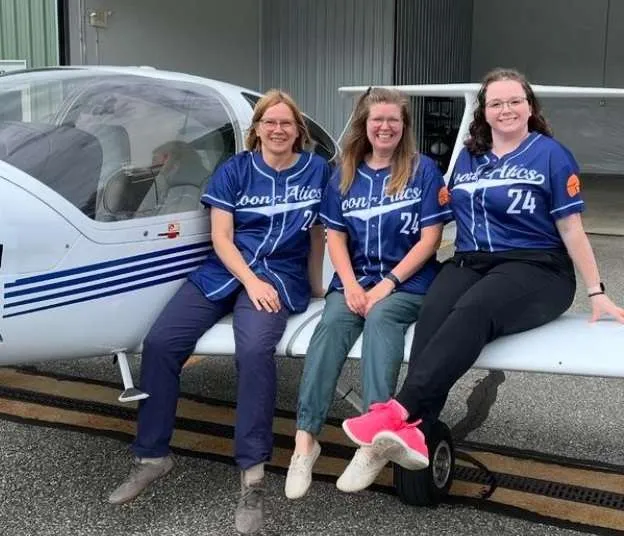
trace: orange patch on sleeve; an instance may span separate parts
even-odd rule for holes
[[[574,174],[568,178],[566,186],[568,195],[572,198],[580,193],[581,186],[579,177]]]
[[[439,190],[438,197],[438,201],[439,205],[443,206],[448,204],[450,200],[450,195],[447,187],[445,186]]]

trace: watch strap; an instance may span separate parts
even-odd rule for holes
[[[390,272],[384,276],[384,278],[388,279],[394,283],[395,287],[395,288],[399,286],[401,283],[401,282],[397,276],[391,272]]]

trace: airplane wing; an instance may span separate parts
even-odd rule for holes
[[[466,97],[477,94],[481,86],[477,83],[462,83],[460,84],[435,84],[413,85],[382,85],[373,87],[380,87],[397,89],[411,96],[448,97]],[[599,87],[586,87],[539,85],[532,85],[533,90],[539,97],[572,98],[624,98],[624,89]],[[366,91],[369,86],[344,86],[339,88],[338,92],[348,95],[358,95]]]
[[[397,89],[410,96],[429,97],[448,97],[463,98],[465,102],[463,115],[460,123],[447,170],[445,174],[445,181],[448,183],[452,169],[467,136],[476,103],[476,96],[481,86],[479,83],[460,83],[456,84],[391,85],[373,86]],[[537,85],[532,85],[534,92],[541,98],[597,98],[601,99],[624,98],[624,89],[616,88]],[[360,95],[368,90],[369,86],[344,86],[337,89],[340,93],[350,96]],[[351,114],[339,138],[340,143],[350,124],[353,114]]]

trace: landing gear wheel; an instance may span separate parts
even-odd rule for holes
[[[409,471],[394,463],[394,484],[398,495],[402,502],[416,506],[436,506],[448,493],[452,482],[455,463],[455,451],[450,431],[447,425],[438,420],[431,428],[430,432],[426,438],[429,452],[430,464],[426,469],[415,471]]]

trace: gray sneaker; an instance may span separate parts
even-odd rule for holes
[[[123,504],[132,500],[137,496],[154,481],[170,472],[172,470],[174,463],[171,456],[152,459],[148,462],[144,459],[136,458],[132,469],[129,475],[123,483],[112,492],[107,501],[112,504]]]
[[[246,485],[242,473],[241,475],[241,496],[238,503],[235,514],[235,522],[236,530],[242,534],[253,534],[257,532],[262,528],[264,513],[264,503],[265,489],[264,480]]]

